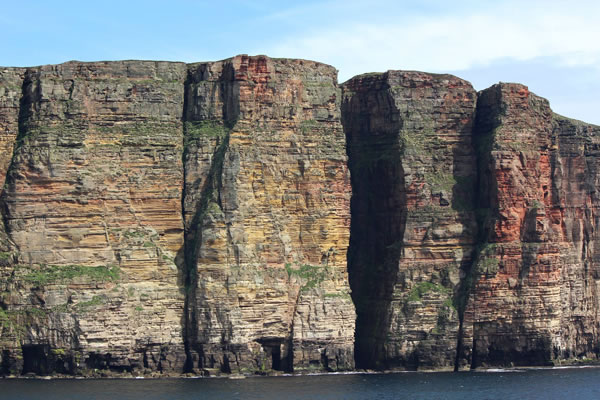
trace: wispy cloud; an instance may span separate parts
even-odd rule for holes
[[[429,16],[403,14],[401,10],[377,10],[383,13],[389,12],[385,24],[371,23],[369,15],[363,15],[361,21],[344,19],[319,30],[309,26],[306,31],[294,34],[272,43],[266,53],[275,56],[292,56],[315,59],[333,64],[340,69],[340,81],[362,72],[384,70],[391,68],[442,71],[464,70],[479,65],[486,65],[500,59],[529,60],[539,57],[551,57],[566,66],[600,66],[600,26],[597,22],[600,12],[600,5],[592,2],[577,2],[577,7],[567,2],[552,1],[544,2],[519,2],[507,1],[485,10],[480,8],[463,10],[449,15],[438,14]],[[398,17],[394,23],[389,22],[392,13],[397,13]]]

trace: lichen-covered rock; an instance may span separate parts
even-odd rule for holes
[[[346,264],[350,217],[349,211],[350,187],[339,109],[340,92],[336,85],[336,71],[332,67],[309,61],[240,56],[222,62],[191,65],[186,94],[185,135],[186,144],[185,157],[186,185],[184,201],[186,220],[186,262],[191,296],[187,302],[189,367],[223,371],[300,370],[307,369],[341,370],[353,368],[354,310],[347,281]]]
[[[360,75],[344,84],[343,121],[347,137],[349,161],[353,185],[351,235],[348,265],[353,296],[357,309],[357,324],[356,351],[357,365],[368,368],[441,368],[454,366],[464,304],[463,270],[469,266],[477,232],[472,194],[476,179],[475,160],[471,137],[475,111],[476,93],[468,82],[449,75],[435,75],[416,72],[389,71],[383,74]]]

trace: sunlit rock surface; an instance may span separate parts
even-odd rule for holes
[[[358,369],[444,369],[520,365],[547,365],[597,359],[599,322],[598,207],[600,128],[553,114],[547,101],[529,92],[524,85],[502,83],[477,93],[468,82],[454,76],[405,71],[360,75],[339,86],[335,68],[314,61],[240,56],[222,61],[190,64],[152,61],[77,62],[28,68],[0,68],[0,287],[0,374],[78,374],[87,376],[245,373],[332,371]]]

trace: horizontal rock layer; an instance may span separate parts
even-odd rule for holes
[[[598,240],[597,227],[598,148],[600,128],[552,114],[547,101],[529,92],[526,86],[511,84],[498,84],[482,92],[479,97],[475,139],[482,153],[479,162],[480,179],[479,202],[483,227],[476,262],[473,269],[473,287],[466,318],[473,327],[473,366],[498,365],[531,365],[548,364],[565,359],[598,357],[599,292],[598,254],[594,251]]]
[[[0,69],[0,180],[5,181],[1,195],[0,258],[0,374],[51,373],[265,373],[271,371],[349,370],[354,368],[429,369],[516,365],[544,365],[568,360],[598,358],[598,274],[596,244],[599,128],[553,114],[547,102],[518,84],[498,84],[477,94],[469,83],[453,76],[404,71],[362,75],[338,86],[335,68],[311,61],[239,56],[224,61],[192,64],[139,61],[84,63],[74,62],[53,66]]]
[[[3,212],[0,321],[2,373],[92,373],[97,370],[124,372],[197,372],[207,373],[282,370],[337,370],[354,368],[353,345],[355,315],[347,280],[346,263],[350,218],[350,184],[339,111],[340,94],[334,68],[313,62],[241,56],[221,62],[197,64],[142,62],[71,63],[35,68],[2,70],[0,120],[3,148],[0,171],[6,180],[1,200]]]
[[[461,278],[470,265],[477,234],[477,227],[472,197],[476,176],[474,148],[471,141],[475,114],[476,93],[468,82],[449,75],[434,75],[417,72],[391,71],[387,73],[357,76],[344,84],[343,122],[347,136],[353,187],[351,248],[349,254],[350,281],[357,310],[357,363],[364,368],[441,368],[454,366],[458,339],[461,334],[464,282]]]

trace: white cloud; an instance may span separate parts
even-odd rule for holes
[[[323,29],[308,26],[309,33],[286,37],[261,52],[278,57],[294,57],[314,59],[332,64],[340,70],[340,82],[359,73],[392,69],[413,69],[431,71],[448,71],[463,70],[480,65],[487,65],[499,59],[529,60],[541,57],[551,57],[566,66],[600,66],[600,5],[592,2],[578,2],[574,3],[554,1],[540,2],[518,2],[507,1],[485,10],[480,8],[470,11],[466,9],[459,13],[426,16],[402,14],[402,10],[377,9],[379,13],[389,12],[385,21],[389,21],[391,13],[397,13],[397,21],[378,24],[368,20],[377,20],[368,15],[361,16],[362,21],[352,20],[332,21],[332,25]]]

